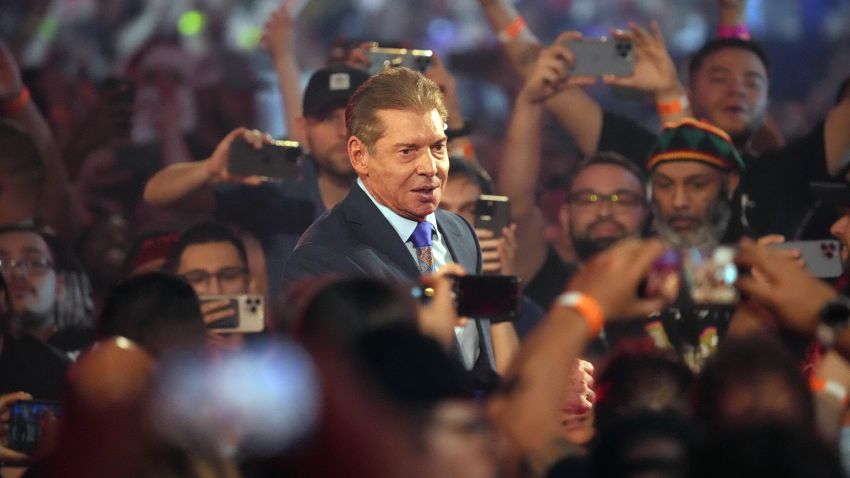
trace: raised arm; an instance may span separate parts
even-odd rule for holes
[[[45,119],[29,96],[29,92],[23,84],[18,66],[10,51],[6,47],[4,43],[0,42],[0,104],[4,105],[0,117],[14,123],[30,135],[39,151],[45,174],[44,184],[39,211],[40,218],[63,238],[73,241],[81,231],[88,219],[83,208],[76,200],[56,143]]]
[[[281,96],[283,110],[288,136],[297,141],[304,144],[306,138],[303,138],[295,126],[297,118],[302,117],[302,95],[299,78],[300,74],[296,57],[294,36],[296,25],[290,11],[291,0],[283,0],[280,6],[271,13],[264,27],[262,45],[271,55]]]
[[[605,318],[646,316],[664,306],[660,300],[639,299],[636,294],[639,282],[644,278],[650,266],[665,249],[661,242],[636,239],[627,239],[594,257],[573,277],[567,289],[575,294],[560,297],[547,316],[525,341],[508,377],[506,391],[492,399],[490,410],[494,420],[519,451],[532,458],[543,472],[557,456],[541,456],[541,451],[550,450],[558,435],[559,407],[568,379],[574,368],[576,359],[583,353],[586,342],[597,336]]]
[[[592,78],[569,78],[567,66],[571,60],[572,52],[561,42],[581,36],[575,32],[569,32],[561,35],[555,43],[541,52],[516,99],[513,113],[510,121],[499,169],[497,182],[498,190],[511,199],[513,220],[517,224],[516,233],[517,249],[523,252],[516,257],[516,272],[525,281],[531,281],[545,261],[547,244],[543,234],[545,219],[536,202],[536,194],[541,162],[541,142],[542,116],[545,102],[575,84],[591,82]]]
[[[529,75],[540,52],[544,47],[508,0],[480,0],[489,24],[494,32],[499,36],[501,44],[512,64],[524,79]],[[545,104],[547,108],[572,137],[582,154],[591,154],[597,150],[602,128],[602,110],[598,103],[580,88],[565,88],[560,93],[549,98]]]
[[[155,174],[147,183],[144,192],[144,199],[149,203],[156,206],[165,206],[170,205],[192,194],[201,194],[212,195],[212,186],[224,182],[233,182],[251,185],[258,185],[262,182],[258,177],[239,178],[232,176],[228,173],[230,146],[235,139],[241,137],[257,148],[261,147],[262,143],[271,141],[270,135],[254,130],[250,131],[240,127],[230,132],[218,145],[210,157],[202,161],[177,163],[167,166]]]

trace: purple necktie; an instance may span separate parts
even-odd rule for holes
[[[423,273],[429,273],[434,272],[434,267],[432,253],[432,224],[426,221],[424,221],[417,224],[410,238],[414,246],[416,253],[419,270]]]

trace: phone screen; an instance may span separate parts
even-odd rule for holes
[[[485,318],[497,320],[514,320],[519,312],[519,301],[520,297],[519,282],[517,276],[491,275],[470,275],[457,277],[455,281],[455,291],[457,303],[457,312],[459,316],[478,318]]]
[[[302,178],[302,150],[298,142],[290,141],[277,141],[272,144],[265,144],[258,150],[241,138],[234,141],[230,148],[230,160],[228,169],[231,174],[238,176],[259,176],[269,181],[296,181]]]
[[[476,202],[475,211],[475,227],[481,229],[486,229],[492,231],[495,237],[501,237],[502,233],[502,229],[510,224],[511,216],[510,204],[509,199],[505,196],[481,195]]]
[[[63,411],[62,404],[58,402],[33,400],[31,401],[19,401],[11,405],[10,410],[9,432],[7,438],[9,448],[23,452],[32,452],[36,450],[45,419],[62,417]]]

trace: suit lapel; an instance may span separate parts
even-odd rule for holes
[[[381,256],[391,262],[388,266],[399,269],[408,277],[415,280],[421,275],[409,251],[396,231],[365,193],[356,183],[343,202],[345,220],[349,223],[356,232],[359,241],[375,251],[379,251]]]
[[[465,270],[468,274],[475,274],[479,272],[478,269],[476,253],[473,245],[470,244],[469,238],[464,236],[464,232],[460,227],[457,221],[453,221],[448,212],[438,209],[436,213],[437,217],[438,226],[444,237],[448,249],[455,261],[463,266]],[[469,234],[473,233],[470,230]]]

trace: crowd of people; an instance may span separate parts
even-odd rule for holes
[[[286,0],[262,24],[262,43],[273,64],[289,134],[284,143],[259,130],[253,98],[259,81],[251,63],[237,52],[214,51],[199,61],[180,40],[155,36],[130,57],[122,75],[105,78],[74,101],[82,112],[65,110],[49,69],[22,72],[16,50],[0,41],[0,463],[3,476],[159,477],[384,476],[458,477],[706,477],[711,476],[840,477],[850,472],[850,69],[828,113],[801,138],[785,138],[767,112],[771,75],[769,56],[746,29],[746,1],[721,0],[719,33],[695,52],[682,79],[657,23],[613,31],[610,44],[629,45],[630,72],[582,76],[584,35],[565,31],[547,46],[508,0],[479,0],[480,15],[489,23],[519,84],[504,133],[495,158],[479,158],[471,120],[464,116],[455,77],[437,54],[419,71],[405,67],[373,68],[369,42],[340,42],[300,91],[292,1]],[[636,92],[656,105],[660,130],[603,107],[587,87],[599,83]],[[555,195],[542,167],[553,136],[568,136],[581,153]],[[509,203],[509,223],[493,228],[482,226],[481,196]],[[515,296],[498,288],[466,296],[461,284],[498,284],[519,284]],[[287,173],[274,172],[268,160],[287,163]],[[458,313],[475,299],[476,313]]]

